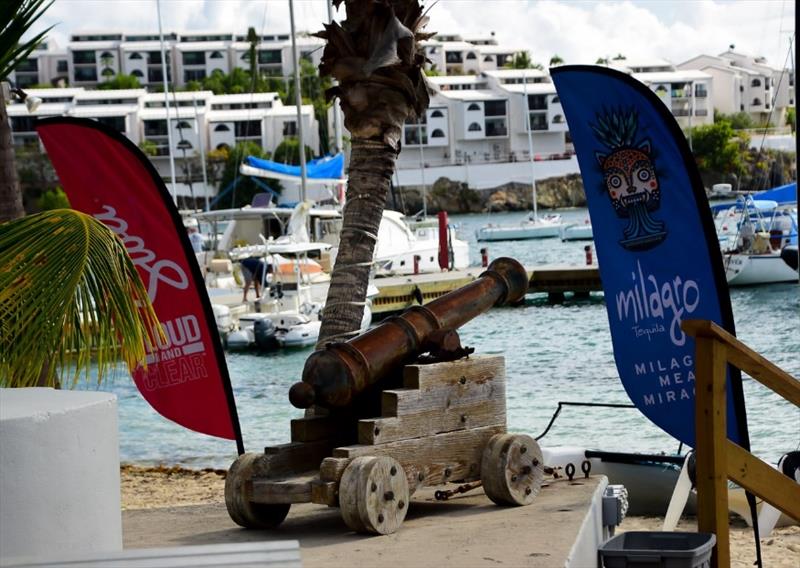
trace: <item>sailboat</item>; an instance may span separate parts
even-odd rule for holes
[[[527,78],[523,72],[523,107],[526,117],[526,128],[528,140],[528,149],[530,164],[530,171],[532,194],[532,212],[524,221],[516,225],[499,225],[489,224],[476,230],[476,237],[478,241],[491,241],[520,240],[557,237],[561,236],[563,230],[572,225],[564,222],[559,214],[548,214],[540,217],[538,213],[532,134],[528,110]]]

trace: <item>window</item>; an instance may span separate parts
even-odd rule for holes
[[[26,75],[22,74],[17,76],[16,81],[16,85],[21,88],[30,87],[38,83],[38,75],[30,74]]]
[[[178,122],[177,121],[176,127],[177,129],[182,130],[182,129],[193,130],[193,127],[188,121],[182,120]]]
[[[480,105],[476,103],[472,103],[468,106],[467,110],[470,111],[480,111],[481,109]]]
[[[152,65],[161,64],[162,60],[160,51],[150,51],[147,54],[148,65]],[[170,58],[169,54],[167,54],[167,62],[169,62]]]
[[[142,71],[137,69],[135,69],[131,71],[131,75],[138,78],[142,78],[145,76],[144,75]]]
[[[551,103],[554,104],[560,104],[560,100],[559,96],[555,95],[551,100]]]
[[[761,80],[757,78],[754,78],[751,83],[751,87],[760,87],[761,85]]]
[[[114,57],[112,53],[108,51],[105,51],[101,53],[100,58],[101,61],[106,61],[108,62],[113,61]]]
[[[229,150],[230,148],[231,147],[227,144],[225,143],[221,143],[217,145],[216,149],[219,150],[226,149],[224,150]]]
[[[280,64],[282,61],[281,55],[281,51],[276,49],[272,50],[258,50],[258,64]]]
[[[473,132],[483,131],[481,125],[475,122],[474,122],[469,125],[468,130],[468,131]]]
[[[467,60],[475,60],[476,58],[476,56],[474,52],[469,52],[466,57]]]
[[[96,53],[93,51],[73,51],[72,54],[73,59],[73,63],[77,65],[86,64],[96,64]]]
[[[444,132],[440,129],[434,129],[431,134],[432,139],[433,138],[444,138],[445,136]]]
[[[10,117],[12,131],[16,133],[29,132],[35,132],[34,117],[26,116],[19,117]]]
[[[230,131],[230,127],[226,124],[219,124],[214,127],[214,131],[217,132],[223,132]]]
[[[552,122],[555,124],[560,124],[564,122],[564,119],[562,115],[555,115],[553,118]]]
[[[200,81],[206,77],[205,69],[184,69],[184,82],[195,81]]]
[[[548,128],[547,118],[545,113],[536,113],[530,115],[530,129],[535,131],[536,130],[547,130]]]
[[[176,148],[182,150],[189,150],[193,148],[192,144],[188,141],[186,140],[182,140],[177,143]]]
[[[144,126],[144,132],[145,136],[167,136],[166,120],[143,120]]]
[[[255,120],[249,121],[240,121],[234,122],[235,134],[236,137],[244,137],[261,136],[261,121]]]
[[[446,52],[446,63],[451,64],[459,64],[463,61],[461,52]]]
[[[88,68],[83,67],[76,67],[74,70],[74,78],[76,82],[97,82],[97,72],[96,68],[92,67]]]
[[[17,65],[16,70],[18,72],[36,72],[38,69],[38,60],[35,58],[28,58],[23,60]]]
[[[184,65],[205,65],[205,52],[199,51],[194,52],[184,52],[182,55],[182,60]]]
[[[139,60],[143,59],[143,56],[138,52],[134,52],[129,55],[129,59],[132,60]]]
[[[68,71],[68,64],[67,60],[58,60],[57,63],[57,70],[56,68],[57,73],[67,73]]]
[[[224,57],[221,52],[217,51],[215,51],[211,53],[209,57],[211,59],[223,59]]]
[[[441,110],[435,110],[430,114],[431,118],[441,118],[444,116]]]
[[[116,72],[112,69],[107,67],[102,70],[101,75],[106,78],[108,79],[114,76]]]
[[[293,136],[297,135],[297,125],[296,121],[288,121],[283,123],[283,136]]]
[[[752,104],[754,106],[758,106],[762,104],[762,101],[758,98],[754,98]]]
[[[493,57],[489,55],[488,55],[484,57],[483,61],[486,62],[490,63],[494,61]]]
[[[484,111],[486,116],[505,116],[506,112],[506,101],[502,100],[495,101],[487,101],[484,103],[485,111]]]
[[[125,132],[126,127],[125,120],[125,116],[113,116],[109,117],[100,117],[96,119],[98,123],[103,124],[119,132]]]
[[[493,119],[487,119],[485,122],[485,132],[487,137],[505,136],[508,134],[506,126],[506,121],[504,118],[498,119],[497,117]]]
[[[528,106],[529,110],[547,110],[547,97],[544,95],[528,95]]]
[[[149,83],[158,83],[163,81],[163,75],[161,67],[153,67],[149,68],[147,74]],[[169,82],[171,79],[171,73],[168,68],[167,76]]]

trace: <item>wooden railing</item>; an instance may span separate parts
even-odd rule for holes
[[[796,520],[800,520],[800,485],[726,438],[726,367],[730,363],[795,405],[800,407],[800,382],[748,347],[716,324],[706,320],[688,320],[682,323],[683,331],[696,338],[696,458],[698,531],[712,532],[717,536],[712,566],[730,566],[730,548],[728,520],[728,478]]]

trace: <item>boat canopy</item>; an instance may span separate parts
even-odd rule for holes
[[[753,199],[758,200],[769,200],[777,202],[780,205],[785,205],[795,203],[798,201],[797,187],[797,181],[786,185],[776,187],[753,195]]]
[[[288,165],[249,155],[240,166],[240,173],[251,176],[292,181],[300,181],[301,172],[300,166]],[[306,166],[306,179],[308,183],[325,184],[334,184],[343,182],[344,166],[344,154],[340,153],[334,156],[326,156],[309,161]]]

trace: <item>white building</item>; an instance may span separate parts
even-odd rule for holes
[[[59,49],[54,41],[48,39],[37,46],[26,59],[22,61],[10,75],[9,80],[21,89],[35,85],[42,85],[65,86],[69,78],[67,52]]]
[[[276,93],[215,95],[210,91],[184,91],[169,94],[169,112],[162,93],[149,93],[144,89],[120,90],[90,90],[77,88],[29,89],[27,95],[41,98],[43,102],[34,113],[29,113],[25,104],[15,99],[8,107],[14,145],[38,143],[33,120],[53,116],[70,116],[90,118],[107,125],[123,134],[137,145],[144,146],[153,153],[149,158],[157,170],[166,180],[170,177],[169,154],[173,156],[177,164],[178,196],[190,195],[186,180],[193,181],[195,196],[213,195],[214,188],[201,188],[202,172],[198,169],[187,173],[183,168],[187,159],[193,159],[214,149],[233,146],[238,142],[251,141],[272,153],[287,136],[297,135],[297,111],[295,106],[284,106]],[[318,126],[312,105],[303,105],[301,111],[305,142],[315,153],[319,152]],[[171,133],[172,146],[168,145]]]
[[[794,75],[787,69],[776,69],[769,66],[763,57],[753,57],[729,50],[717,56],[700,55],[677,65],[681,70],[695,69],[703,71],[713,78],[713,107],[726,114],[742,112],[748,113],[756,125],[768,124],[776,126],[783,126],[787,108],[795,106],[794,91]]]
[[[62,58],[67,64],[64,74],[70,85],[91,87],[112,79],[120,73],[136,76],[143,86],[161,85],[163,78],[161,60],[161,43],[157,34],[126,34],[114,32],[82,32],[73,35]],[[236,68],[249,69],[250,46],[245,35],[215,32],[165,33],[164,45],[167,61],[167,73],[174,86],[181,88],[191,81],[201,81],[216,71],[227,74]],[[294,73],[291,37],[287,34],[263,35],[257,47],[257,64],[260,72],[267,75],[289,77]],[[316,66],[320,62],[324,40],[300,34],[297,38],[298,55]],[[47,75],[46,80],[51,80],[53,76]]]
[[[703,71],[687,69],[688,70],[633,73],[633,77],[645,84],[662,100],[682,128],[692,127],[713,123],[714,112],[713,99],[713,79],[712,75]]]

